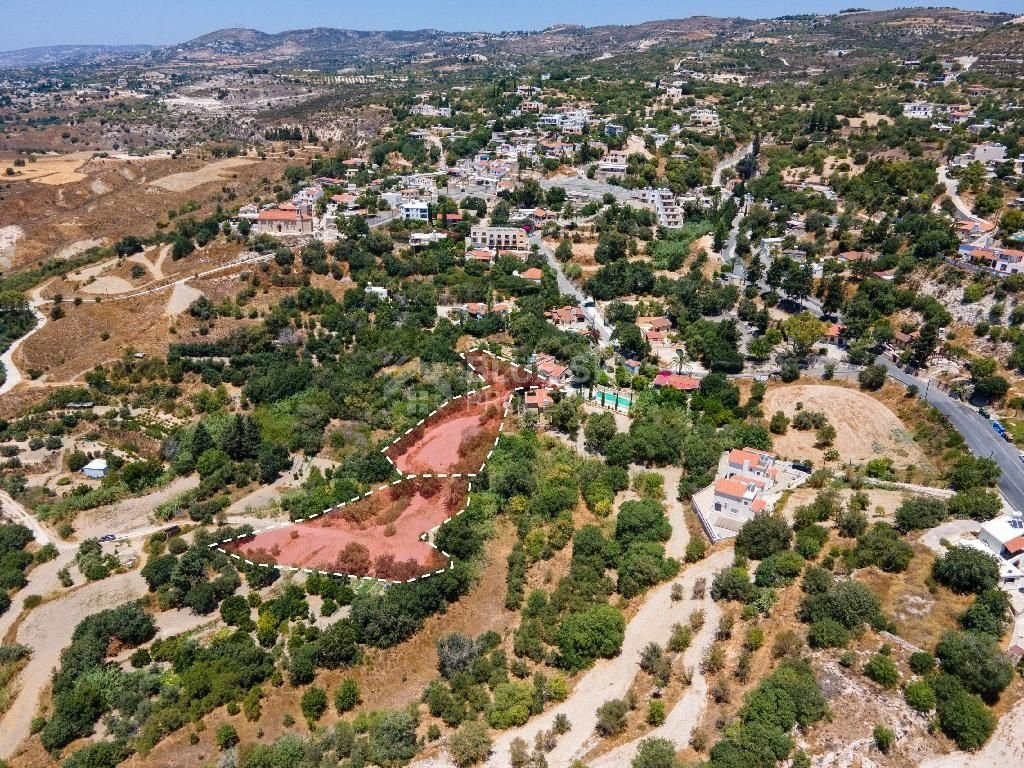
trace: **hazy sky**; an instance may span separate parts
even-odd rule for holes
[[[244,26],[268,32],[322,26],[368,30],[429,28],[464,31],[537,30],[556,23],[575,23],[589,26],[701,15],[768,17],[784,14],[837,11],[851,6],[881,8],[913,5],[913,0],[756,0],[722,0],[712,3],[689,0],[431,0],[378,0],[372,3],[349,0],[57,0],[0,0],[5,23],[0,26],[0,50],[63,44],[164,44],[184,41],[220,28]],[[1024,0],[959,0],[958,7],[994,11],[1024,13]]]

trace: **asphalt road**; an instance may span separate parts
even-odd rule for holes
[[[926,400],[947,417],[952,425],[963,437],[969,448],[976,456],[993,458],[1003,471],[998,486],[1013,509],[1024,509],[1024,466],[1019,457],[1019,449],[1014,444],[1006,442],[992,427],[992,422],[979,414],[976,409],[949,396],[937,388],[927,387],[928,382],[906,373],[891,361],[881,356],[876,361],[887,366],[890,376],[906,385],[917,384],[921,398],[927,395]]]
[[[577,300],[590,324],[599,333],[601,344],[606,345],[610,344],[614,328],[608,324],[595,306],[586,306],[587,297],[579,287],[565,276],[561,265],[556,258],[551,248],[544,243],[539,234],[533,233],[530,238],[531,243],[538,245],[540,251],[545,257],[548,264],[556,274],[557,285],[561,294],[573,296]]]

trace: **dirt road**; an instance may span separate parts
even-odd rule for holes
[[[90,583],[32,611],[18,628],[15,641],[33,648],[33,654],[19,677],[19,691],[10,708],[0,721],[0,760],[10,757],[20,743],[29,733],[30,723],[36,712],[41,691],[48,684],[53,668],[59,664],[60,651],[69,643],[71,631],[84,618],[94,613],[143,596],[148,588],[137,571],[113,576],[101,581]]]
[[[496,738],[492,755],[486,764],[491,768],[510,768],[508,751],[512,741],[519,736],[531,744],[539,731],[549,729],[558,714],[566,714],[572,725],[571,731],[560,737],[558,745],[547,757],[551,766],[566,766],[583,757],[596,743],[595,728],[597,707],[607,700],[624,696],[636,672],[640,651],[648,642],[667,643],[672,624],[685,621],[697,603],[689,600],[674,603],[670,597],[673,581],[652,589],[640,610],[627,627],[621,653],[613,659],[600,661],[579,681],[566,701],[533,719],[523,727],[503,732]],[[683,583],[685,592],[689,594],[696,579],[702,577],[710,580],[714,573],[732,562],[732,550],[724,550],[686,569],[678,581]],[[672,712],[668,721],[675,724],[679,734],[671,736],[688,742],[689,734],[683,724],[696,721],[692,714],[705,698],[695,690],[693,696],[687,695]],[[695,643],[693,654],[699,658],[699,646],[707,639],[702,632],[701,640]],[[707,611],[715,611],[709,599],[699,605]],[[706,624],[713,628],[718,623],[712,617]],[[605,765],[623,765],[627,763],[601,762]],[[635,745],[625,745],[622,750],[635,749]],[[677,707],[684,707],[676,714]]]

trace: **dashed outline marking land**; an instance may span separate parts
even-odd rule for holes
[[[429,420],[446,406],[474,392],[482,392],[492,387],[462,352],[459,357],[467,367],[485,385],[467,393],[454,396],[441,404],[425,417],[381,448],[381,452],[399,475],[397,479],[370,489],[334,506],[326,508],[320,513],[288,521],[277,521],[251,533],[239,534],[209,544],[207,546],[253,567],[276,568],[283,572],[317,574],[354,579],[386,585],[409,583],[441,574],[454,567],[454,557],[434,545],[433,536],[442,525],[459,516],[468,508],[472,491],[472,479],[480,475],[493,454],[503,432],[513,398],[520,392],[552,388],[540,385],[532,385],[513,388],[507,397],[497,435],[491,448],[477,471],[469,473],[405,473],[401,471],[387,452],[393,445]],[[436,525],[420,534],[420,539],[444,556],[448,562],[448,566],[405,580],[392,580],[320,569],[256,562],[226,549],[222,545],[232,541],[250,538],[267,531],[290,526],[318,518],[394,486],[419,478],[467,478],[466,502],[459,510]],[[482,348],[474,348],[469,352],[485,354],[521,369],[522,365]]]

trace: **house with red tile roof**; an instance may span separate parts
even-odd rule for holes
[[[669,387],[686,392],[691,392],[700,388],[700,379],[691,376],[673,373],[667,370],[661,370],[651,384],[656,388]]]
[[[774,454],[747,447],[741,449],[733,449],[726,455],[726,475],[740,474],[757,478],[764,478],[773,479],[772,471],[778,458]]]
[[[671,329],[672,325],[668,317],[661,316],[638,316],[635,324],[643,331],[655,331],[666,332]]]
[[[549,355],[545,355],[535,359],[533,363],[536,372],[553,384],[561,386],[566,384],[572,379],[572,372],[570,368],[560,363],[553,357]]]
[[[532,267],[519,274],[519,277],[524,280],[538,284],[541,283],[543,276],[543,272],[540,268]]]
[[[543,389],[535,389],[526,391],[524,398],[524,408],[527,410],[535,410],[539,412],[544,410],[555,403],[548,391]]]
[[[567,306],[549,310],[544,314],[555,326],[564,328],[585,325],[587,318],[581,307]]]
[[[278,236],[312,234],[312,218],[293,205],[284,204],[278,207],[267,209],[258,214],[253,230],[256,234],[269,234]]]

